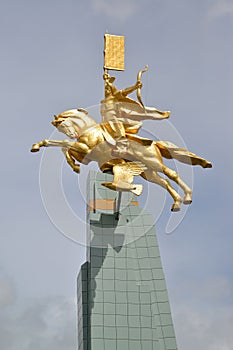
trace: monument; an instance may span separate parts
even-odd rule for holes
[[[179,211],[182,203],[186,205],[192,203],[192,191],[179,176],[176,172],[165,165],[162,158],[175,159],[184,163],[210,168],[211,163],[195,154],[168,141],[156,141],[140,137],[138,133],[144,120],[158,120],[170,118],[170,111],[161,111],[156,108],[144,106],[141,96],[141,75],[148,70],[148,66],[138,72],[135,84],[120,91],[114,84],[115,78],[109,74],[110,69],[124,71],[124,37],[106,34],[104,54],[104,97],[101,102],[100,113],[103,120],[99,124],[89,116],[88,111],[82,108],[72,109],[55,116],[52,124],[72,140],[43,140],[33,145],[31,151],[36,153],[42,147],[61,147],[68,163],[76,173],[80,173],[80,164],[89,164],[92,160],[97,162],[102,173],[90,172],[87,184],[87,238],[86,261],[82,266],[78,276],[78,350],[173,350],[177,349],[175,336],[167,292],[154,225],[153,217],[138,206],[137,196],[142,193],[143,185],[134,183],[134,177],[139,175],[149,182],[158,184],[168,191],[173,199],[172,211]],[[182,199],[168,180],[160,176],[160,173],[178,184],[185,193]],[[137,100],[127,96],[136,91]]]

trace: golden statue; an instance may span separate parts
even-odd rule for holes
[[[164,112],[152,107],[145,107],[141,101],[140,91],[142,87],[141,78],[142,73],[146,71],[148,67],[138,72],[136,84],[120,91],[113,83],[116,79],[108,74],[107,67],[122,70],[123,62],[115,60],[111,54],[105,61],[104,83],[105,89],[105,96],[101,103],[101,111],[102,121],[99,125],[89,116],[87,111],[81,108],[65,111],[54,117],[52,124],[60,131],[74,141],[64,140],[45,140],[33,145],[31,151],[36,153],[42,147],[48,147],[53,146],[61,148],[66,158],[67,162],[76,173],[80,173],[80,165],[75,162],[87,164],[93,161],[97,161],[102,172],[111,172],[114,176],[114,181],[101,184],[115,191],[129,191],[137,195],[142,193],[142,185],[133,184],[134,176],[139,175],[148,181],[158,184],[167,190],[174,200],[171,210],[176,211],[180,210],[181,203],[188,204],[192,203],[192,191],[183,181],[175,171],[163,164],[162,157],[169,159],[173,158],[181,162],[193,165],[199,165],[206,169],[212,167],[211,163],[185,149],[166,141],[153,141],[136,135],[142,125],[142,121],[147,119],[154,120],[167,119],[170,114],[169,110]],[[178,184],[184,192],[184,198],[180,197],[168,180],[161,177],[159,173],[163,174]],[[132,99],[127,96],[136,90],[138,101]],[[116,52],[119,56],[119,47]]]

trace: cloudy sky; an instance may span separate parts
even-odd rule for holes
[[[43,350],[60,349],[72,350],[77,347],[76,334],[76,277],[81,264],[85,259],[85,248],[76,242],[85,236],[85,169],[79,180],[76,175],[63,164],[59,150],[47,150],[46,155],[29,153],[31,144],[45,138],[50,138],[54,128],[50,122],[53,115],[70,108],[97,106],[103,95],[102,69],[103,61],[103,36],[106,32],[126,36],[126,72],[117,74],[118,87],[124,87],[134,82],[138,70],[149,64],[149,72],[143,76],[143,98],[147,105],[172,110],[170,121],[144,125],[157,137],[162,137],[174,142],[180,138],[190,150],[205,157],[213,163],[213,170],[195,168],[188,179],[194,185],[194,201],[187,212],[181,212],[176,220],[170,213],[171,199],[155,185],[149,185],[154,197],[147,201],[143,196],[141,202],[153,215],[154,207],[162,209],[156,217],[156,226],[167,283],[179,350],[232,350],[233,298],[232,248],[233,244],[232,229],[232,151],[233,49],[232,41],[233,25],[233,0],[227,0],[85,0],[41,0],[1,1],[0,21],[1,51],[1,119],[2,131],[0,281],[0,346],[2,350]],[[59,198],[52,192],[53,178],[62,184],[63,193],[76,215],[77,239],[71,239],[73,234],[64,235],[64,229],[56,221],[60,215]],[[53,199],[52,204],[47,201],[46,193]],[[185,176],[186,168],[182,167]],[[48,153],[52,158],[46,158]]]

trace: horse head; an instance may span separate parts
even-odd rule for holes
[[[52,123],[59,131],[67,135],[70,139],[75,139],[79,137],[88,129],[96,125],[96,122],[89,116],[87,111],[85,109],[79,108],[77,109],[73,109],[65,111],[58,115],[54,115],[54,119]]]

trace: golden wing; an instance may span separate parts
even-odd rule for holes
[[[122,183],[122,182],[130,184],[133,182],[135,176],[139,175],[147,169],[147,168],[143,163],[135,161],[136,162],[129,162],[121,164],[115,165],[113,168],[114,179],[113,183],[117,185],[118,184]]]

